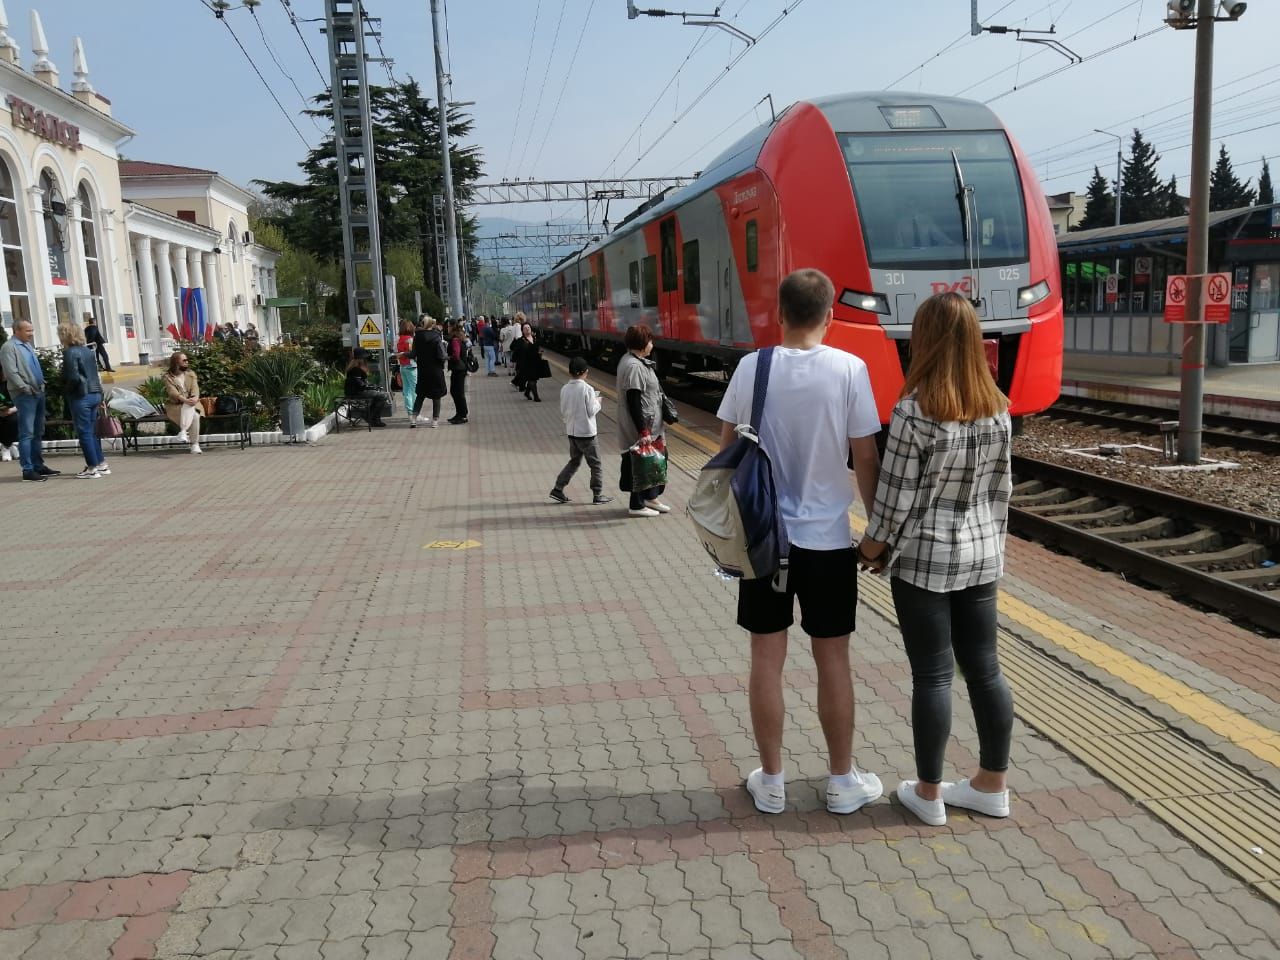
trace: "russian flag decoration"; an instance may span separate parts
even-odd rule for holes
[[[190,342],[201,342],[211,339],[211,330],[207,329],[206,316],[202,288],[180,288],[181,316],[181,339]]]

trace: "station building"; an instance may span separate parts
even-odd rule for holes
[[[136,132],[113,117],[112,103],[92,86],[83,41],[74,39],[72,88],[62,90],[38,11],[30,12],[32,63],[28,71],[0,0],[0,247],[5,264],[0,276],[0,321],[9,333],[16,318],[33,321],[37,347],[57,347],[57,324],[92,313],[106,337],[113,362],[143,362],[172,350],[173,331],[182,329],[183,316],[210,324],[256,324],[264,343],[280,337],[279,312],[269,303],[276,294],[276,252],[256,243],[248,227],[249,193],[207,169],[122,160],[121,151]]]
[[[1058,234],[1064,304],[1064,363],[1073,370],[1162,374],[1176,374],[1180,367],[1181,347],[1180,326],[1163,321],[1165,288],[1168,275],[1186,273],[1188,216]],[[1213,366],[1280,361],[1280,203],[1209,213],[1209,270],[1232,276],[1230,323],[1210,325],[1206,342],[1206,363]],[[1116,276],[1115,292],[1108,294],[1107,278]]]

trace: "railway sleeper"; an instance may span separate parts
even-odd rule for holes
[[[1014,485],[1011,491],[1011,497],[1016,500],[1025,497],[1040,493],[1046,489],[1045,484],[1039,480],[1033,479],[1020,482]]]
[[[1112,527],[1093,532],[1113,542],[1120,543],[1128,543],[1139,549],[1154,552],[1153,548],[1168,541],[1161,539],[1172,535],[1178,527],[1171,518],[1160,516],[1130,524]],[[1150,546],[1145,542],[1150,541]]]
[[[1148,541],[1132,543],[1132,548],[1154,555],[1162,555],[1183,552],[1205,552],[1218,549],[1223,545],[1223,539],[1217,531],[1207,528],[1199,528],[1194,531],[1179,537],[1160,539],[1152,538]],[[1170,533],[1177,527],[1173,519],[1158,517],[1133,526],[1135,528],[1158,523]]]
[[[1249,587],[1257,589],[1270,586],[1280,586],[1280,565],[1269,568],[1253,568],[1238,570],[1226,571],[1219,574],[1220,578],[1231,582],[1236,585]]]
[[[1122,504],[1089,513],[1067,515],[1053,518],[1055,521],[1071,527],[1091,527],[1090,532],[1100,536],[1105,536],[1106,530],[1125,524],[1134,519],[1134,511],[1132,507]]]
[[[1011,497],[1011,505],[1029,512],[1033,512],[1039,507],[1067,502],[1075,493],[1064,488],[1049,488],[1030,494]]]
[[[1268,550],[1258,543],[1245,542],[1226,549],[1210,553],[1197,553],[1178,556],[1166,556],[1169,562],[1198,569],[1211,570],[1215,567],[1231,567],[1236,568],[1247,566],[1252,569],[1268,558]]]
[[[1022,509],[1029,513],[1041,516],[1055,518],[1065,514],[1078,514],[1085,511],[1095,511],[1106,505],[1109,501],[1093,496],[1085,496],[1072,500],[1041,504],[1029,507],[1019,504]]]

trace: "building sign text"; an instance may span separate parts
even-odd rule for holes
[[[14,125],[32,132],[37,136],[73,150],[81,150],[80,128],[53,115],[37,109],[34,105],[10,93],[5,101],[11,109]]]

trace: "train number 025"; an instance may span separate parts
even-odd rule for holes
[[[907,282],[905,272],[885,271],[885,283],[887,286],[906,285]]]
[[[1021,279],[1020,270],[1016,268],[999,268],[999,279],[1002,281],[1017,281]]]

